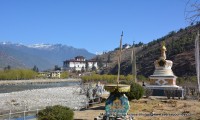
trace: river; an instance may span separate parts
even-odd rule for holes
[[[23,82],[13,81],[8,81],[8,84],[3,83],[5,84],[0,84],[0,93],[8,93],[18,91],[30,90],[34,89],[51,88],[60,87],[64,87],[78,85],[80,84],[80,81],[76,80],[72,81],[74,80],[54,80],[56,81],[49,80],[45,80],[45,81],[44,83],[41,79],[41,81],[35,82],[35,80],[31,80],[33,81],[31,83],[29,79],[26,83],[26,80],[23,80]],[[1,80],[0,82],[1,83]]]

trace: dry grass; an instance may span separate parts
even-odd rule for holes
[[[178,120],[195,120],[199,119],[200,120],[200,102],[196,100],[176,100],[158,99],[152,99],[154,100],[148,99],[142,99],[138,101],[131,101],[130,104],[131,106],[130,113],[135,113],[133,114],[139,113],[148,114],[152,113],[157,114],[180,114],[178,115],[180,116],[147,116],[139,116],[135,117],[136,119],[141,120],[169,120],[173,119]],[[181,115],[179,115],[184,113],[192,114],[189,116],[181,116]]]
[[[158,99],[153,99],[149,98],[151,99],[143,99],[130,101],[130,109],[129,114],[137,114],[141,113],[144,114],[148,114],[148,115],[152,113],[157,114],[181,114],[185,113],[192,114],[189,116],[180,116],[182,115],[176,116],[135,116],[135,120],[200,120],[200,102],[197,100],[174,100],[172,99],[170,100],[162,98]],[[104,103],[100,103],[102,104],[98,104],[92,107],[88,110],[80,111],[75,111],[75,119],[81,119],[94,120],[94,117],[97,117],[100,113],[104,113]]]

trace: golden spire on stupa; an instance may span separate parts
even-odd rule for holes
[[[166,53],[165,53],[167,50],[165,46],[165,42],[163,40],[161,50],[161,59],[162,57],[165,61],[166,57]]]

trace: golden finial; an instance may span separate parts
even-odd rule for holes
[[[167,51],[165,46],[165,42],[163,41],[162,40],[162,45],[161,50],[163,51]]]
[[[165,42],[163,40],[161,50],[161,58],[165,60],[166,59],[166,55],[165,51],[167,51],[166,47],[165,46]]]

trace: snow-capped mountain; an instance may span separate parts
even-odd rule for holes
[[[88,59],[89,59],[95,56],[94,54],[90,53],[86,50],[84,49],[78,49],[70,46],[59,44],[40,44],[28,45],[28,46],[21,44],[15,44],[8,42],[0,42],[0,69],[5,67],[9,65],[14,68],[18,68],[20,67],[25,68],[23,67],[32,68],[35,64],[40,70],[44,70],[54,68],[55,65],[62,66],[64,60],[73,58],[76,56],[80,55],[85,57]],[[8,59],[11,58],[13,59]]]
[[[26,46],[30,48],[43,49],[48,49],[52,47],[54,45],[46,44],[34,44],[32,45],[31,45]]]

